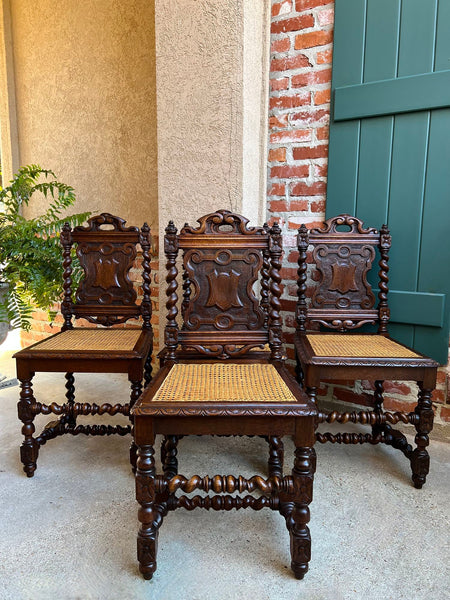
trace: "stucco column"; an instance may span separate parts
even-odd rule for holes
[[[163,231],[171,218],[179,229],[186,221],[194,224],[198,217],[218,209],[225,209],[244,214],[254,225],[263,223],[265,216],[266,141],[268,68],[269,64],[269,27],[270,1],[257,0],[155,0],[157,98],[159,223],[161,268],[164,268]],[[165,316],[165,284],[160,289],[160,315]]]

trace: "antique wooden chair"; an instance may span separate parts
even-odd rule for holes
[[[72,434],[109,435],[113,433],[124,435],[131,432],[131,425],[76,425],[77,415],[122,414],[129,417],[131,407],[142,391],[142,379],[147,383],[151,380],[151,356],[152,342],[150,284],[150,230],[146,223],[141,229],[125,226],[125,221],[107,213],[89,219],[88,226],[71,228],[67,223],[61,232],[61,243],[63,248],[64,294],[61,308],[64,320],[61,332],[16,353],[17,376],[21,386],[18,416],[23,423],[22,432],[25,438],[21,447],[21,459],[28,478],[33,476],[40,446],[44,445],[48,440],[67,433]],[[92,404],[75,402],[74,372],[103,373],[127,373],[131,386],[131,402],[123,404]],[[36,371],[66,372],[66,404],[43,404],[35,400],[32,387],[32,379]],[[138,243],[141,247],[143,259],[143,303],[137,304],[137,293],[128,275],[136,257]],[[71,252],[73,244],[84,273],[73,301],[72,292],[72,261]],[[37,437],[33,436],[35,429],[33,421],[37,414],[59,414],[58,420],[49,423]],[[142,326],[115,328],[109,327],[142,316]],[[73,326],[73,316],[104,327],[81,328]],[[135,445],[131,444],[130,459],[133,465],[136,460]]]
[[[244,217],[222,210],[199,218],[200,227],[194,229],[186,224],[179,235],[172,221],[166,229],[165,250],[167,258],[167,318],[163,366],[133,408],[135,440],[138,447],[136,479],[136,497],[141,506],[139,513],[138,556],[140,571],[149,580],[155,571],[158,530],[166,513],[181,506],[191,511],[196,507],[217,510],[226,510],[250,507],[257,510],[266,507],[277,510],[285,517],[291,540],[292,569],[298,579],[307,572],[310,555],[309,514],[315,465],[314,441],[315,407],[283,366],[280,311],[281,236],[279,227],[249,228]],[[267,437],[271,441],[268,465],[269,477],[195,476],[188,479],[178,473],[177,452],[178,439],[186,435],[258,435]],[[296,447],[294,467],[291,475],[283,476],[283,435],[293,435]],[[155,474],[154,447],[156,433],[165,435],[163,474]],[[178,325],[177,256],[180,248],[183,252],[183,299],[181,305],[182,325]],[[189,493],[195,490],[212,491],[215,495],[197,496],[175,495],[180,490]],[[253,490],[262,492],[261,497],[226,495]],[[270,348],[270,353],[263,353],[266,343]],[[256,292],[259,275],[260,287]]]
[[[316,402],[316,392],[320,382],[326,380],[368,380],[374,382],[374,411],[320,413],[318,422],[355,422],[372,425],[372,434],[342,433],[317,433],[318,442],[354,444],[367,442],[373,444],[382,442],[402,451],[410,461],[414,486],[421,489],[429,470],[428,435],[433,425],[433,413],[431,395],[436,383],[437,362],[389,338],[387,328],[390,314],[387,301],[388,289],[388,253],[392,239],[385,224],[379,231],[373,228],[365,229],[362,221],[346,213],[325,222],[322,228],[309,230],[302,224],[298,234],[298,281],[297,328],[295,344],[299,380],[312,400]],[[383,380],[410,380],[418,382],[419,392],[415,412],[383,412]],[[307,303],[307,250],[309,245],[313,246],[312,259],[320,276],[314,287],[311,299]],[[378,305],[375,309],[375,296],[366,278],[379,249],[379,278]],[[414,425],[417,433],[415,438],[416,448],[412,447],[401,432],[391,427],[400,421]],[[377,324],[377,333],[365,333],[352,331],[368,324]],[[307,331],[312,326],[317,330]]]

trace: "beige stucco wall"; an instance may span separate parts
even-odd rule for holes
[[[265,185],[267,138],[267,95],[269,52],[270,0],[155,0],[156,13],[157,85],[159,218],[159,229],[162,234],[170,218],[179,229],[186,221],[194,225],[198,217],[218,209],[225,209],[244,214],[254,224],[262,224],[265,217]],[[160,305],[165,315],[165,286],[160,287]],[[160,242],[160,266],[164,269],[163,238]],[[164,319],[160,331],[162,337]]]
[[[76,210],[108,211],[126,218],[130,224],[141,225],[145,219],[157,229],[158,219],[154,3],[148,0],[2,0],[10,3],[11,14],[12,54],[14,69],[19,155],[20,164],[37,163],[54,170],[60,179],[74,187],[78,198]],[[31,206],[30,214],[35,214],[43,200]]]
[[[186,221],[195,222],[197,217],[220,208],[246,213],[256,223],[263,218],[264,194],[264,181],[261,174],[265,172],[267,107],[266,103],[268,74],[268,28],[269,0],[156,0],[156,29],[157,71],[159,212],[160,232],[172,218],[178,227]]]

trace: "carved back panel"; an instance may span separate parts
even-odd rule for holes
[[[186,224],[178,235],[172,222],[166,230],[165,245],[168,273],[167,279],[168,285],[168,321],[166,329],[166,345],[172,354],[178,343],[184,348],[193,349],[203,354],[223,358],[240,355],[257,346],[262,346],[269,342],[269,331],[273,324],[272,297],[278,293],[278,289],[272,290],[270,280],[277,268],[273,241],[274,233],[267,227],[248,227],[248,219],[225,210],[221,210],[198,219],[199,227],[194,228]],[[176,322],[177,307],[176,280],[176,257],[179,248],[183,254],[183,296],[181,305],[182,325],[179,331]],[[255,285],[260,280],[260,293],[256,296]]]
[[[325,221],[323,227],[308,231],[304,224],[299,230],[298,238],[299,258],[299,300],[297,308],[297,321],[299,330],[305,330],[307,321],[342,331],[358,328],[364,324],[379,322],[379,333],[386,333],[389,314],[387,303],[387,292],[388,252],[390,245],[389,231],[385,225],[380,231],[373,228],[365,228],[362,221],[347,214],[343,214]],[[318,272],[318,280],[314,287],[308,307],[306,300],[306,253],[309,245],[313,245],[312,258]],[[377,247],[380,251],[378,307],[375,308],[376,300],[375,295],[367,279],[367,275],[375,260]]]
[[[86,227],[80,226],[72,229],[66,224],[61,235],[61,240],[64,250],[64,285],[65,291],[62,309],[65,318],[66,328],[70,328],[72,315],[85,318],[94,323],[107,326],[124,322],[130,318],[143,315],[145,328],[150,328],[151,305],[150,300],[150,248],[151,242],[150,231],[147,224],[140,230],[136,227],[126,227],[124,220],[107,213],[103,213],[97,216],[90,218]],[[141,244],[143,254],[144,288],[144,298],[141,304],[137,305],[137,293],[129,277],[129,273],[134,264],[137,254],[137,244]],[[71,245],[75,245],[77,257],[84,273],[73,300],[71,273]]]

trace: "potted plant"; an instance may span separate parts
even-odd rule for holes
[[[60,298],[62,290],[61,281],[61,251],[59,241],[59,232],[66,221],[73,226],[81,224],[91,215],[87,212],[66,216],[65,211],[74,204],[76,198],[72,187],[58,181],[53,171],[42,168],[38,165],[28,165],[21,168],[7,187],[0,187],[0,284],[2,297],[0,297],[0,323],[5,331],[4,336],[9,328],[17,328],[30,329],[33,307],[48,310],[51,321],[56,313],[50,309]],[[27,220],[22,214],[22,206],[28,205],[32,196],[41,193],[50,201],[47,209],[39,216]]]

